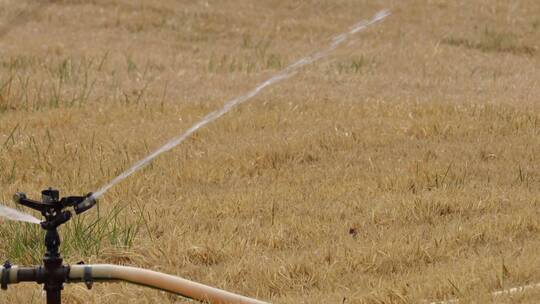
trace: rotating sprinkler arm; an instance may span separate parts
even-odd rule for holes
[[[239,295],[174,276],[149,270],[132,267],[102,264],[96,265],[73,265],[68,267],[66,283],[84,282],[90,288],[93,282],[123,281],[158,289],[203,302],[219,304],[230,304],[234,303],[245,304],[267,304],[265,302]],[[42,266],[34,267],[25,267],[11,266],[7,264],[0,267],[0,281],[3,289],[7,288],[7,284],[14,284],[22,282],[39,282],[44,280],[44,270]]]

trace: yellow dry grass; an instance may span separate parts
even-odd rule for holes
[[[492,299],[488,292],[540,281],[540,170],[540,111],[540,4],[537,0],[415,1],[286,1],[280,0],[190,1],[70,0],[40,3],[0,0],[0,199],[5,202],[19,189],[34,197],[46,186],[58,187],[65,195],[91,192],[226,100],[245,91],[292,61],[329,42],[331,36],[384,8],[393,9],[393,17],[358,36],[359,40],[235,110],[111,190],[99,201],[102,215],[120,206],[119,224],[139,227],[132,245],[128,246],[106,234],[96,241],[100,249],[89,256],[81,244],[66,244],[67,262],[120,263],[158,270],[276,303],[409,303],[458,297],[466,302],[538,303],[538,290]],[[101,284],[88,291],[81,285],[68,285],[64,292],[66,303],[182,303],[184,299],[140,287],[123,284]],[[26,251],[10,233],[26,231],[4,222],[0,226],[0,256],[22,265],[34,262],[40,251]],[[43,303],[38,285],[20,285],[0,294],[0,303]],[[28,238],[26,246],[39,249],[39,239]],[[94,210],[86,218],[96,218]]]

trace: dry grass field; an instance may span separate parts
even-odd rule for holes
[[[203,116],[303,56],[328,44],[333,35],[387,7],[394,15],[362,33],[351,43],[236,109],[112,189],[100,201],[98,208],[62,229],[66,262],[115,263],[149,268],[276,303],[412,303],[458,298],[464,303],[539,303],[540,290],[492,298],[490,292],[540,281],[540,2],[536,0],[494,0],[460,1],[424,0],[396,1],[384,0],[288,1],[282,0],[186,1],[80,0],[34,1],[0,0],[0,200],[11,207],[10,196],[17,190],[36,198],[43,187],[54,186],[67,195],[83,194],[96,189]],[[65,303],[183,303],[187,300],[161,292],[127,284],[100,284],[89,291],[82,284],[65,286]],[[0,221],[0,258],[26,265],[40,263],[42,232],[31,225]],[[0,293],[0,303],[45,303],[40,286],[20,284]]]

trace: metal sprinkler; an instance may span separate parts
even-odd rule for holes
[[[45,217],[45,221],[41,222],[40,226],[46,231],[45,236],[45,243],[46,251],[43,258],[43,265],[32,267],[25,267],[17,268],[16,274],[11,273],[12,265],[8,262],[5,263],[1,278],[1,288],[6,290],[9,283],[14,283],[9,279],[16,277],[18,282],[36,282],[39,284],[43,284],[48,304],[54,304],[61,303],[61,292],[63,288],[63,284],[68,281],[70,267],[63,264],[63,260],[59,251],[59,247],[61,242],[58,227],[67,222],[72,218],[72,212],[66,209],[72,206],[76,214],[80,214],[88,210],[95,205],[96,201],[92,200],[90,204],[82,205],[86,200],[91,197],[91,193],[85,196],[72,196],[59,199],[59,191],[51,188],[42,191],[42,201],[38,201],[27,198],[26,194],[19,192],[14,195],[13,199],[15,203],[22,205],[40,212]],[[88,288],[91,288],[91,278],[88,278],[87,283]]]

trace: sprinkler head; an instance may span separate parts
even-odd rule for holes
[[[25,206],[40,212],[45,217],[45,221],[40,224],[46,230],[55,228],[67,222],[72,217],[72,213],[66,209],[72,206],[74,211],[77,214],[83,213],[93,207],[96,203],[96,201],[90,193],[85,196],[72,196],[60,198],[59,190],[49,188],[42,191],[42,200],[40,201],[32,200],[27,198],[26,194],[19,192],[15,193],[13,199],[15,203]]]

